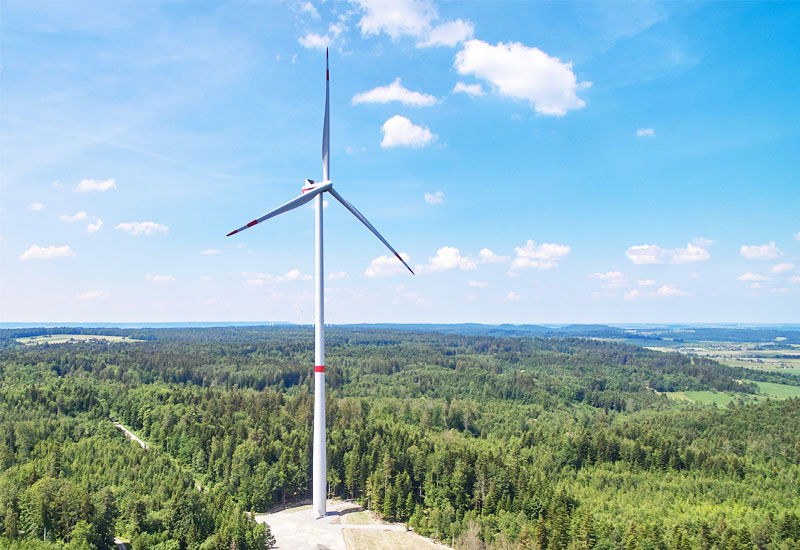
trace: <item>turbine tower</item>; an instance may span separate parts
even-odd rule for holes
[[[326,49],[326,94],[322,146],[322,157],[323,179],[320,183],[306,178],[300,195],[262,216],[231,232],[226,236],[231,236],[266,220],[315,200],[315,350],[313,456],[312,478],[313,492],[312,514],[317,518],[324,517],[326,513],[327,478],[326,467],[325,375],[324,340],[324,279],[323,256],[323,193],[328,192],[370,230],[395,256],[413,275],[414,271],[408,265],[367,219],[334,189],[330,180],[330,162],[329,79],[328,54]]]

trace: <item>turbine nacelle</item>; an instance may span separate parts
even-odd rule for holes
[[[304,194],[310,191],[317,189],[322,186],[329,184],[333,183],[329,180],[325,180],[321,182],[316,182],[310,179],[306,179],[301,191],[303,195]]]

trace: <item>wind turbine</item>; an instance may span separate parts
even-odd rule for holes
[[[326,48],[326,94],[322,146],[323,181],[317,182],[306,178],[300,195],[262,216],[231,232],[227,236],[234,235],[268,219],[301,206],[313,200],[315,201],[315,351],[313,455],[312,477],[313,493],[312,513],[317,518],[324,517],[326,513],[327,477],[326,470],[325,389],[324,330],[324,279],[323,256],[323,193],[328,192],[372,232],[413,275],[414,272],[395,250],[360,212],[334,189],[330,177],[330,158],[329,154],[330,134],[329,109],[329,80],[328,53]]]

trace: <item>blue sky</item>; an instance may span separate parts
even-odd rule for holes
[[[418,272],[413,278],[364,227],[334,201],[325,209],[327,321],[335,323],[362,322],[797,322],[800,309],[800,3],[578,3],[371,1],[347,2],[2,2],[0,25],[2,64],[0,71],[0,321],[311,321],[313,313],[313,210],[306,206],[230,238],[223,235],[298,194],[305,178],[321,179],[320,145],[324,102],[324,47],[331,50],[331,178],[339,192],[358,207]]]

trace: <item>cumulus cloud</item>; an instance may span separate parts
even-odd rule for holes
[[[214,249],[208,248],[210,249],[206,249],[201,252],[202,255],[211,255],[220,254],[221,252],[220,250]]]
[[[611,290],[628,286],[627,278],[621,271],[611,271],[604,273],[597,272],[588,275],[587,278],[595,279],[603,281],[602,288],[607,290]]]
[[[795,275],[790,277],[789,280],[791,283],[800,284],[800,276]]]
[[[157,283],[171,283],[175,281],[175,277],[171,275],[154,275],[146,274],[146,280]]]
[[[383,125],[381,129],[384,136],[381,145],[384,148],[403,146],[415,148],[420,148],[426,146],[438,137],[426,127],[415,125],[407,118],[399,115],[395,115],[386,121]]]
[[[650,128],[639,128],[636,132],[636,136],[639,137],[648,137],[652,138],[655,137],[655,133],[654,129]]]
[[[776,274],[784,273],[790,271],[794,268],[794,264],[787,262],[785,263],[780,263],[773,266],[770,271]]]
[[[358,5],[364,13],[358,24],[363,36],[377,35],[382,32],[388,35],[394,40],[403,35],[421,36],[427,32],[430,27],[430,23],[436,16],[436,10],[432,2],[428,0],[357,0],[353,3]]]
[[[495,254],[494,252],[487,248],[479,250],[479,259],[480,263],[501,263],[507,261],[508,257]]]
[[[403,105],[419,107],[424,106],[433,106],[436,102],[436,97],[432,95],[416,91],[412,91],[402,86],[400,76],[390,84],[385,86],[380,86],[366,92],[359,93],[354,96],[351,101],[354,106],[363,103],[376,103],[383,104],[395,101],[402,103]]]
[[[539,114],[562,116],[570,109],[578,109],[585,106],[585,101],[577,97],[577,92],[590,86],[588,82],[578,82],[570,63],[563,63],[560,59],[552,57],[535,47],[528,47],[520,43],[499,43],[495,46],[476,39],[466,42],[464,47],[456,56],[454,65],[459,74],[471,74],[489,83],[497,93],[516,99],[529,101]]]
[[[38,202],[34,202],[30,204],[28,208],[33,211],[39,211],[45,208],[45,204]]]
[[[314,49],[323,50],[331,46],[332,40],[330,36],[313,33],[309,33],[304,36],[299,38],[298,41],[305,49]]]
[[[738,280],[746,282],[758,282],[769,281],[771,278],[765,275],[750,272],[742,274],[738,278]]]
[[[381,255],[372,260],[370,264],[364,272],[365,277],[380,277],[393,275],[407,272],[405,266],[394,256]],[[399,255],[406,263],[410,263],[410,256],[402,251]]]
[[[672,285],[663,285],[658,289],[650,294],[652,295],[662,297],[672,297],[685,296],[689,293]]]
[[[784,254],[776,245],[774,241],[769,242],[771,243],[760,245],[753,245],[749,246],[745,245],[741,246],[740,251],[741,255],[748,259],[754,260],[765,259],[774,259]]]
[[[654,264],[663,263],[663,258],[666,254],[667,251],[656,245],[652,244],[646,244],[644,245],[636,245],[632,246],[626,251],[626,255],[633,263],[638,265],[647,264]]]
[[[486,281],[469,281],[468,285],[471,287],[478,288],[483,288],[488,287],[488,282]]]
[[[667,260],[671,263],[676,264],[680,264],[706,260],[710,258],[709,252],[705,248],[689,242],[685,248],[665,249],[654,244],[636,245],[630,247],[626,252],[626,256],[635,264],[639,265],[656,264],[660,264]]]
[[[37,259],[44,259],[46,260],[58,258],[73,257],[76,255],[69,245],[58,246],[52,245],[45,247],[41,247],[37,245],[32,245],[18,258],[22,260]]]
[[[283,276],[277,278],[276,280],[279,282],[286,282],[300,280],[310,280],[313,278],[311,275],[302,273],[297,269],[292,269]]]
[[[511,291],[506,295],[506,299],[511,301],[518,300],[522,297],[517,293],[513,291]]]
[[[537,246],[533,240],[528,240],[525,246],[521,247],[515,247],[517,257],[513,260],[511,265],[512,269],[525,269],[529,268],[542,269],[549,269],[557,266],[559,261],[571,252],[571,246],[548,243],[544,243]]]
[[[59,217],[60,221],[71,222],[86,220],[87,216],[86,212],[79,212],[71,216],[64,214]]]
[[[795,240],[800,241],[800,232],[799,232],[795,234],[794,237]]]
[[[155,233],[161,233],[167,235],[169,230],[167,226],[154,222],[148,221],[146,222],[124,222],[117,225],[115,229],[124,231],[133,235],[149,235]]]
[[[714,241],[710,239],[702,237],[695,237],[691,242],[691,244],[702,247],[706,247],[710,246],[714,244]]]
[[[115,179],[102,180],[88,179],[84,179],[79,182],[75,190],[76,192],[99,191],[106,191],[112,189],[116,189]]]
[[[98,220],[94,223],[89,223],[86,228],[88,233],[91,234],[98,232],[102,227],[103,223],[102,219],[96,219]]]
[[[327,278],[331,280],[347,279],[349,276],[347,272],[343,271],[338,271],[340,272],[330,272]]]
[[[417,267],[418,272],[425,273],[439,272],[452,269],[469,270],[477,269],[477,263],[472,259],[461,255],[459,249],[451,246],[445,246],[437,250],[435,257],[429,257],[429,264],[418,264]]]
[[[299,6],[299,10],[303,13],[307,13],[316,19],[320,18],[320,15],[315,7],[311,2],[306,1],[304,2],[300,2]]]
[[[103,298],[107,297],[109,294],[109,292],[105,290],[90,290],[80,294],[75,294],[75,299],[80,300],[89,300]]]
[[[453,47],[466,40],[472,38],[474,31],[474,23],[460,19],[455,20],[443,23],[430,30],[425,39],[417,43],[418,48],[437,46],[446,46]]]
[[[443,201],[443,197],[444,195],[442,191],[437,191],[434,193],[430,193],[426,192],[424,195],[424,199],[426,203],[431,204],[441,204]]]
[[[705,249],[692,243],[688,243],[686,248],[677,248],[668,252],[671,257],[670,263],[679,264],[708,260],[710,256],[709,252]]]
[[[483,96],[485,93],[482,87],[479,83],[477,84],[468,84],[458,81],[453,89],[453,93],[465,93],[473,97]]]
[[[641,291],[640,291],[636,289],[632,289],[623,296],[627,300],[633,300],[641,296],[642,295]]]
[[[644,287],[653,286],[654,286],[658,283],[654,280],[638,280],[637,282],[638,286]]]

